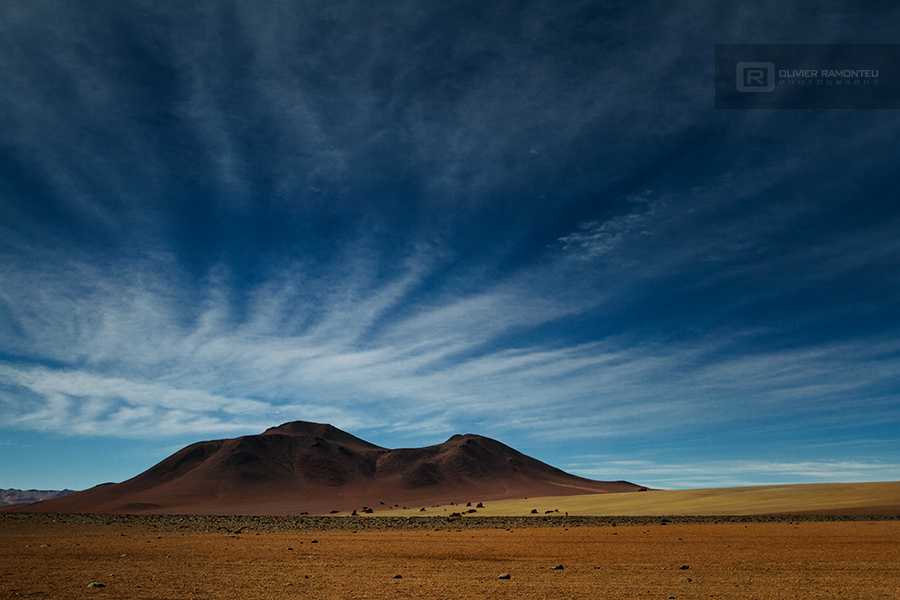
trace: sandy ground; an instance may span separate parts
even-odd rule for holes
[[[478,516],[501,516],[539,514],[579,515],[588,516],[621,515],[641,516],[648,515],[721,515],[802,514],[900,515],[900,482],[870,482],[866,483],[838,483],[779,485],[659,491],[613,494],[589,494],[555,497],[543,497],[485,502],[483,507],[459,505],[455,506],[412,506],[407,510],[394,509],[389,513],[400,515],[443,515],[475,509]]]
[[[545,599],[550,598],[805,598],[895,598],[900,585],[900,521],[801,521],[685,524],[681,523],[496,529],[446,529],[454,524],[428,530],[326,531],[215,530],[122,520],[106,524],[62,516],[0,516],[0,598],[216,599],[439,598]]]

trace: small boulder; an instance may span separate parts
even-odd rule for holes
[[[498,579],[502,580],[506,580],[511,579],[511,575],[508,573],[503,573],[498,576]]]

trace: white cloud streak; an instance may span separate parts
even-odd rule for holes
[[[887,405],[891,398],[869,399],[870,387],[883,388],[895,379],[892,358],[900,348],[890,341],[851,342],[753,355],[728,355],[728,340],[716,339],[665,345],[636,345],[625,339],[566,345],[533,343],[522,346],[495,345],[495,340],[512,330],[531,329],[585,308],[536,292],[531,276],[487,284],[479,294],[458,296],[448,292],[425,305],[410,304],[406,293],[431,273],[430,258],[414,257],[396,279],[377,283],[365,268],[349,267],[336,282],[312,278],[298,265],[254,288],[240,310],[229,297],[225,274],[210,278],[205,289],[193,292],[173,286],[183,278],[136,265],[121,280],[87,266],[67,263],[40,273],[5,270],[2,300],[5,309],[4,349],[15,359],[0,364],[3,422],[10,427],[96,435],[157,436],[189,431],[218,432],[260,427],[278,420],[331,418],[336,424],[422,437],[476,425],[490,431],[522,431],[536,439],[561,440],[649,435],[701,423],[764,423],[794,416],[828,420],[846,404],[867,399]],[[875,418],[851,411],[844,424]],[[714,410],[726,397],[728,412]],[[897,418],[889,409],[882,419]]]

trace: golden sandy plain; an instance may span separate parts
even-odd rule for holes
[[[772,523],[636,524],[621,526],[433,529],[429,530],[262,531],[244,527],[238,533],[154,524],[154,516],[130,523],[127,516],[106,524],[95,519],[82,522],[76,515],[0,515],[0,598],[195,599],[537,599],[604,598],[679,599],[720,598],[749,599],[795,598],[894,599],[900,589],[900,521],[784,521]]]
[[[548,514],[588,516],[624,515],[635,516],[706,515],[817,514],[900,515],[900,482],[870,482],[779,485],[640,492],[615,494],[587,494],[571,496],[541,497],[488,502],[475,513],[479,516],[523,516],[531,514]],[[471,508],[464,505],[424,507],[412,506],[405,510],[394,509],[389,513],[406,516],[447,514],[456,511],[463,512]]]

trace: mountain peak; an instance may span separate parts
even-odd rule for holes
[[[298,421],[287,422],[275,427],[271,427],[265,430],[262,435],[270,435],[274,434],[287,435],[316,436],[320,437],[330,432],[340,431],[331,424],[317,423],[298,420]]]
[[[266,436],[277,435],[316,438],[321,439],[341,445],[346,445],[369,450],[384,450],[384,448],[367,442],[329,424],[318,423],[303,421],[293,421],[265,430],[262,435]]]

